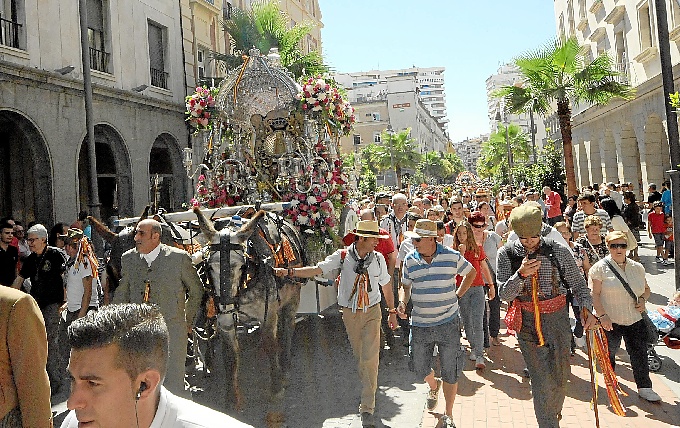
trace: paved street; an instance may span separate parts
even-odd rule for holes
[[[360,389],[354,362],[338,310],[332,309],[321,317],[308,317],[298,322],[294,339],[295,353],[290,383],[281,399],[269,400],[267,362],[257,345],[258,334],[252,334],[242,340],[244,348],[242,382],[245,396],[244,411],[236,416],[256,427],[357,428],[361,426],[357,412]],[[523,362],[515,337],[503,336],[501,346],[489,348],[489,364],[484,372],[476,372],[472,361],[467,362],[454,409],[454,421],[458,427],[507,427],[536,425],[529,381],[521,376]],[[659,345],[657,349],[663,359],[663,368],[652,376],[654,388],[663,398],[663,404],[650,404],[638,398],[625,351],[621,354],[622,362],[617,369],[624,391],[630,395],[622,400],[628,409],[627,417],[618,417],[610,411],[601,375],[599,379],[599,410],[601,427],[662,427],[677,426],[680,420],[680,368],[677,363],[678,352]],[[398,346],[386,352],[380,366],[377,412],[383,427],[436,428],[437,416],[444,410],[443,395],[435,412],[430,413],[424,409],[426,388],[408,369],[404,346]],[[590,408],[590,383],[585,354],[580,350],[573,359],[572,376],[564,409],[562,426],[594,427],[594,415]],[[642,259],[649,272],[648,279],[653,292],[649,302],[653,305],[663,305],[674,289],[673,268],[656,266],[649,241],[643,235]],[[217,379],[204,377],[200,374],[191,380],[199,389],[194,395],[195,400],[218,409],[223,407],[223,392]],[[54,408],[64,409],[63,403]]]

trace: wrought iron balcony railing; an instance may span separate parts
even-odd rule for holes
[[[150,68],[151,81],[151,85],[155,87],[163,88],[164,89],[168,89],[168,81],[169,73],[154,68]]]
[[[2,18],[2,15],[0,15],[0,45],[9,46],[15,48],[20,49],[19,42],[19,34],[22,24],[9,20]]]
[[[109,73],[109,66],[110,54],[101,50],[93,49],[95,48],[89,47],[90,63],[90,67],[91,69],[107,73]]]

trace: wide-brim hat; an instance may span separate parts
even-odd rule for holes
[[[377,221],[369,220],[362,220],[357,223],[355,230],[349,233],[355,236],[380,238],[382,239],[389,238],[389,236],[380,233],[378,223]]]
[[[531,205],[524,204],[511,211],[509,219],[512,228],[520,238],[529,238],[539,236],[542,228],[542,208]]]
[[[57,234],[58,238],[62,239],[64,242],[68,244],[74,241],[77,241],[83,238],[83,231],[77,228],[69,228],[66,234]]]
[[[488,196],[488,192],[484,189],[478,189],[475,194],[475,196]]]
[[[437,237],[437,226],[435,222],[431,220],[424,219],[417,220],[413,231],[408,231],[404,232],[404,235],[411,238],[418,238]]]

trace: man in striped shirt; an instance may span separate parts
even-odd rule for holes
[[[579,196],[577,202],[581,209],[574,214],[571,229],[573,236],[573,240],[576,241],[580,234],[585,234],[584,220],[586,216],[593,215],[597,215],[602,221],[601,235],[604,235],[613,230],[609,214],[604,210],[596,208],[595,204],[596,200],[595,195],[589,192],[585,192]]]
[[[415,249],[404,258],[402,269],[402,297],[396,310],[400,317],[405,317],[406,303],[412,298],[413,307],[411,318],[412,349],[416,374],[423,377],[430,387],[427,402],[428,409],[433,411],[437,404],[439,391],[442,384],[446,407],[439,426],[446,428],[454,427],[452,419],[452,411],[458,385],[458,379],[462,372],[465,359],[465,352],[460,345],[460,322],[458,300],[468,290],[476,275],[476,270],[463,257],[460,253],[436,242],[437,232],[436,222],[422,218],[416,222],[414,230],[404,233],[413,240]],[[437,345],[440,358],[442,379],[435,379],[431,362],[435,344]],[[455,280],[456,275],[464,276],[461,286],[456,291]]]

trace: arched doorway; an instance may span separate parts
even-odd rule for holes
[[[106,222],[112,216],[128,217],[133,215],[131,176],[131,169],[127,149],[120,135],[109,125],[100,124],[95,126],[95,143],[97,174],[101,218]],[[90,211],[89,202],[88,154],[86,138],[82,143],[79,156],[78,169],[80,205],[80,210]]]
[[[644,152],[644,159],[643,166],[645,170],[647,183],[653,182],[659,185],[665,180],[664,176],[666,171],[670,168],[670,154],[668,142],[661,118],[655,115],[649,116],[645,125],[644,142],[642,147]]]
[[[639,193],[639,197],[642,197],[642,180],[641,163],[637,137],[630,122],[625,124],[620,134],[620,155],[618,156],[619,162],[619,177],[623,177],[623,181],[634,184],[633,185]]]
[[[19,113],[7,110],[0,110],[0,157],[2,161],[0,165],[0,216],[11,215],[16,219],[26,223],[35,221],[48,225],[53,224],[54,218],[51,159],[45,141],[38,129],[29,119]]]
[[[163,133],[157,137],[151,149],[149,165],[150,195],[150,204],[156,209],[161,207],[170,212],[181,210],[183,202],[187,202],[185,184],[185,175],[183,170],[181,153],[178,145],[176,139],[169,134]]]

